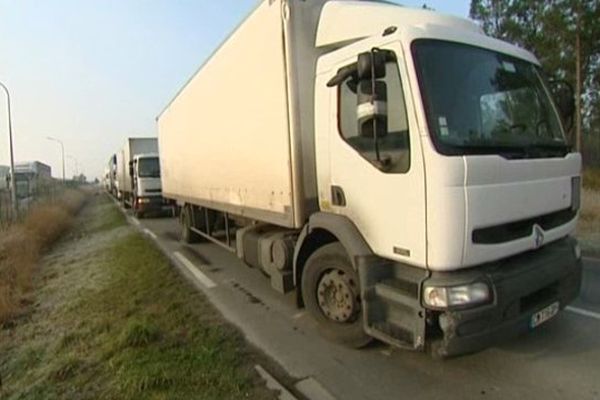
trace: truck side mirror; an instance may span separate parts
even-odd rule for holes
[[[387,135],[388,116],[387,115],[387,86],[385,82],[377,80],[374,81],[370,80],[360,80],[357,87],[357,109],[358,131],[361,137],[374,138],[380,138]]]
[[[361,137],[376,138],[387,136],[387,86],[385,82],[381,81],[386,75],[386,64],[388,52],[375,48],[370,51],[359,54],[357,62],[357,74],[358,78],[357,93],[357,109],[358,131]]]
[[[130,161],[129,164],[129,175],[133,177],[134,176],[134,172],[133,161]]]
[[[358,80],[381,79],[385,77],[386,73],[385,66],[387,61],[395,60],[395,54],[392,52],[375,48],[372,51],[359,54],[357,62],[341,68],[336,72],[338,73],[327,82],[327,87],[334,87],[338,86],[347,79],[351,77]]]
[[[361,80],[381,79],[385,77],[386,73],[386,68],[385,70],[387,52],[377,49],[373,49],[372,51],[359,54],[358,58],[357,67],[358,79]]]

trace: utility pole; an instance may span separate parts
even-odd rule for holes
[[[7,99],[8,121],[9,144],[10,150],[10,165],[11,187],[11,196],[12,210],[13,220],[17,219],[18,212],[18,208],[16,192],[16,181],[15,176],[14,157],[13,140],[12,129],[11,106],[11,100],[9,91],[7,87],[0,81],[0,87],[5,91]]]

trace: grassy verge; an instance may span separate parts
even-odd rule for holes
[[[97,399],[275,399],[274,393],[266,390],[253,370],[255,356],[235,330],[223,322],[207,300],[177,274],[152,243],[126,225],[119,211],[106,198],[97,198],[82,214],[72,237],[62,243],[45,259],[37,293],[38,302],[29,316],[15,326],[0,332],[0,374],[4,386],[0,390],[0,399],[56,399],[60,398]]]
[[[584,189],[582,192],[582,207],[577,230],[577,236],[584,252],[588,256],[600,257],[600,191],[588,189]]]
[[[0,325],[19,314],[30,301],[30,293],[32,286],[35,268],[39,260],[40,255],[45,251],[65,232],[70,228],[73,221],[73,217],[84,203],[85,197],[84,192],[73,190],[67,190],[54,200],[38,204],[29,211],[22,222],[11,226],[3,230],[0,235]]]

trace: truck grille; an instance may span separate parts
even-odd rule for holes
[[[480,244],[498,244],[527,237],[531,235],[534,225],[538,225],[544,230],[550,230],[571,221],[575,217],[577,212],[570,208],[524,220],[474,230],[472,236],[473,243]]]

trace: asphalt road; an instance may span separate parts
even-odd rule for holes
[[[586,259],[582,295],[571,307],[534,331],[500,346],[475,354],[445,361],[435,360],[426,354],[398,350],[379,343],[362,350],[352,350],[329,342],[319,336],[315,324],[305,312],[296,308],[293,295],[281,295],[271,289],[269,281],[261,272],[247,267],[232,253],[214,244],[206,243],[188,246],[179,242],[179,227],[175,219],[146,219],[134,222],[159,245],[209,298],[227,319],[239,327],[250,341],[270,356],[300,383],[296,386],[303,391],[320,391],[320,398],[336,398],[340,400],[367,399],[377,400],[418,398],[423,399],[600,399],[600,261]]]

